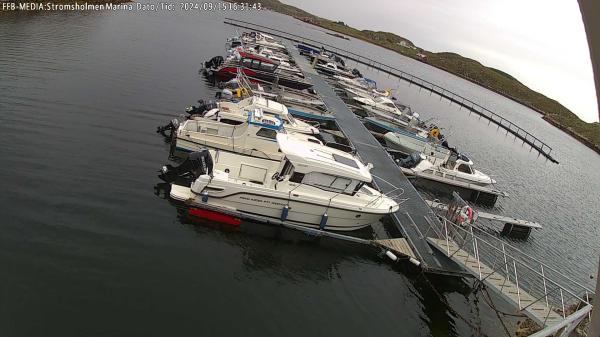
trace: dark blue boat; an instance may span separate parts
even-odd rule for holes
[[[301,55],[305,55],[320,54],[322,50],[306,45],[298,43],[297,47]]]

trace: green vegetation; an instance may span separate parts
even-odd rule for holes
[[[416,59],[417,52],[427,55],[427,62],[431,65],[449,72],[492,90],[531,108],[542,114],[544,119],[573,136],[588,146],[600,153],[600,123],[585,123],[560,103],[529,88],[510,75],[500,70],[485,66],[478,62],[455,53],[445,52],[435,53],[427,51],[417,47],[409,40],[389,32],[379,32],[367,30],[359,30],[348,26],[340,21],[333,21],[318,17],[296,7],[284,4],[277,0],[262,0],[255,3],[261,3],[262,7],[284,14],[289,15],[308,23],[368,42]]]

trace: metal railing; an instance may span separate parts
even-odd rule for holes
[[[468,255],[466,260],[476,262],[477,266],[475,276],[481,283],[496,275],[502,276],[503,283],[499,285],[501,291],[511,283],[516,285],[518,311],[524,311],[531,308],[535,304],[542,304],[548,311],[543,319],[544,325],[549,316],[553,312],[565,318],[581,310],[585,310],[589,313],[590,299],[594,293],[592,289],[578,282],[562,272],[525,253],[519,249],[488,233],[473,226],[464,216],[467,212],[463,211],[469,206],[455,192],[453,201],[446,211],[439,211],[437,215],[441,219],[440,223],[430,222],[429,235],[445,241],[446,255],[451,258],[457,254],[465,251]]]
[[[472,100],[448,90],[441,86],[392,66],[380,62],[347,50],[342,49],[326,43],[273,28],[240,20],[229,18],[224,23],[242,28],[251,29],[263,32],[279,37],[337,54],[337,55],[391,75],[419,86],[437,94],[470,110],[487,119],[489,123],[493,122],[513,135],[529,145],[547,158],[554,162],[558,162],[551,156],[552,148],[544,142],[532,134],[511,121]]]

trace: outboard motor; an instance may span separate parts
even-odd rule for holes
[[[404,168],[412,168],[416,166],[420,163],[423,158],[422,158],[420,153],[416,152],[415,152],[403,159],[398,159],[397,161],[398,165]]]
[[[222,63],[223,65],[224,60],[222,56],[216,56],[214,57],[208,61],[204,62],[204,65],[206,69],[214,69],[218,68]]]
[[[197,107],[195,106],[191,106],[187,108],[186,107],[186,112],[191,115],[196,114],[203,114],[207,111],[218,108],[217,102],[210,100],[208,101],[200,100],[198,101],[199,105]]]
[[[183,178],[192,181],[205,174],[212,176],[213,170],[213,162],[211,154],[206,148],[198,152],[193,152],[189,154],[185,161],[180,164],[179,166],[175,167],[169,164],[162,167],[160,171],[159,178],[167,183],[171,183],[175,181],[179,178]]]
[[[177,130],[179,126],[179,122],[177,119],[173,119],[166,125],[157,127],[157,128],[156,132],[161,134],[169,139],[172,135],[174,130]],[[166,134],[166,131],[170,131],[169,135]]]

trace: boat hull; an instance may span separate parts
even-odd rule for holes
[[[444,148],[425,139],[420,139],[416,136],[405,135],[400,133],[388,133],[384,135],[384,139],[388,147],[406,154],[411,154],[416,152],[425,154],[428,156],[432,156],[438,159],[445,159],[449,154],[449,150]]]
[[[357,230],[368,226],[380,220],[386,213],[368,213],[354,209],[343,209],[296,200],[290,200],[274,196],[259,195],[242,191],[230,194],[223,193],[223,191],[209,191],[206,202],[202,202],[202,197],[193,193],[189,187],[184,193],[181,186],[177,186],[170,193],[171,198],[199,207],[206,206],[212,209],[220,209],[224,212],[244,214],[254,217],[263,217],[266,223],[270,220],[280,221],[284,220],[291,223],[307,227],[338,231],[348,231]],[[285,206],[289,207],[287,217],[282,218]],[[320,226],[326,213],[327,215],[324,226]]]
[[[277,77],[278,81],[278,84],[287,87],[295,89],[302,90],[312,87],[312,84],[305,81],[297,80],[286,76],[282,76],[278,74],[254,70],[246,68],[241,68],[243,73],[251,79],[256,80],[273,83]],[[238,68],[236,67],[224,67],[214,72],[214,75],[220,78],[225,80],[229,80],[237,76]]]

